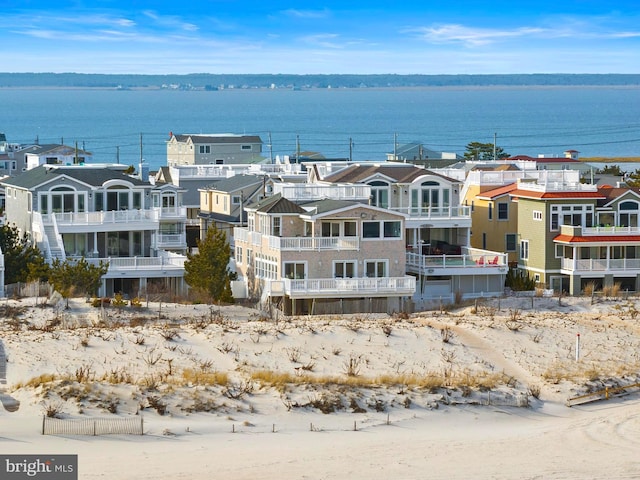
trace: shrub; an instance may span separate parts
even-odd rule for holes
[[[529,277],[525,271],[512,268],[507,272],[505,280],[505,286],[510,288],[514,291],[532,291],[536,288],[536,283],[534,279]]]
[[[111,299],[107,297],[103,297],[99,298],[94,298],[91,303],[92,306],[96,308],[103,306],[108,307],[111,303]]]
[[[121,308],[122,308],[127,305],[127,302],[123,297],[121,293],[116,293],[113,300],[111,303],[114,307]]]
[[[130,304],[132,308],[138,308],[138,309],[142,307],[142,302],[140,298],[138,297],[133,297],[135,298],[131,299]]]

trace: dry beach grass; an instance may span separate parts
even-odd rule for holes
[[[611,387],[638,383],[640,374],[639,298],[524,298],[510,297],[406,316],[368,315],[297,317],[272,321],[260,312],[241,306],[210,307],[205,305],[150,304],[148,308],[95,308],[81,299],[71,300],[70,309],[34,306],[34,299],[6,300],[0,306],[3,319],[0,333],[8,358],[5,393],[21,403],[17,413],[2,413],[2,422],[12,433],[8,439],[23,442],[33,448],[57,445],[37,434],[42,414],[64,418],[144,417],[147,437],[192,438],[194,431],[206,435],[197,441],[216,442],[214,434],[233,431],[253,435],[288,431],[295,437],[310,429],[341,434],[352,429],[371,431],[389,423],[411,429],[428,419],[429,425],[439,425],[443,438],[460,427],[457,420],[446,420],[470,412],[506,429],[504,421],[491,417],[498,410],[528,419],[551,412],[558,416],[573,415],[565,405],[567,398]],[[378,442],[401,441],[398,430],[389,438],[387,432]],[[256,468],[270,479],[269,471],[256,458]],[[576,360],[577,334],[580,338],[580,356]],[[320,449],[314,438],[308,449]],[[635,395],[630,390],[628,400],[635,403]],[[422,478],[415,471],[406,478]],[[355,478],[379,478],[370,474]],[[376,450],[378,443],[364,446]],[[328,475],[311,478],[341,478]],[[2,446],[17,447],[10,441]],[[439,471],[448,472],[444,464]]]

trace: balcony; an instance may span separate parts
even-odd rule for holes
[[[587,259],[577,259],[563,258],[561,264],[561,272],[565,274],[582,274],[594,272],[607,273],[613,274],[618,273],[635,273],[640,274],[640,259],[636,258],[632,258],[612,259],[613,258],[595,259],[591,258]]]
[[[236,245],[245,243],[255,247],[259,246],[273,250],[286,251],[341,251],[346,250],[357,251],[360,247],[360,238],[355,236],[343,237],[282,237],[266,235],[253,231],[249,231],[245,228],[237,227],[234,230],[234,241]]]
[[[416,278],[411,276],[403,277],[357,278],[332,278],[310,279],[285,279],[267,282],[266,287],[269,291],[271,296],[288,296],[293,299],[312,298],[326,298],[339,297],[343,298],[368,296],[373,297],[388,297],[412,296],[416,288]]]
[[[418,228],[422,226],[427,222],[433,226],[442,228],[449,227],[462,227],[471,228],[471,207],[467,206],[458,206],[438,207],[426,206],[422,207],[414,206],[408,206],[404,207],[390,207],[389,210],[406,215],[405,228]]]
[[[152,248],[157,249],[187,249],[186,236],[184,233],[176,234],[161,234],[159,233],[154,236],[152,243]]]
[[[308,201],[328,198],[338,200],[345,200],[362,201],[368,203],[371,193],[371,187],[368,185],[344,184],[326,184],[276,183],[273,187],[273,193],[276,194],[280,193],[283,197],[293,201]]]
[[[338,251],[345,250],[358,250],[360,245],[360,237],[280,237],[268,236],[269,248],[284,251],[311,251],[334,250]]]
[[[57,224],[58,231],[61,233],[83,233],[99,231],[102,232],[111,231],[134,230],[156,230],[159,224],[158,211],[151,209],[146,210],[128,210],[85,212],[77,212],[55,213],[42,216],[44,224]]]
[[[582,236],[613,235],[619,235],[623,236],[628,235],[640,235],[640,227],[636,226],[598,226],[594,227],[582,227]]]
[[[418,253],[406,252],[406,268],[408,272],[431,276],[472,275],[505,275],[508,268],[508,260],[507,255],[502,253],[464,247],[462,255],[422,255]]]
[[[187,209],[184,205],[180,207],[165,207],[157,208],[159,220],[163,221],[172,220],[185,220],[187,215]]]
[[[86,258],[87,262],[94,265],[98,265],[100,261],[108,263],[109,267],[107,273],[103,278],[127,278],[150,277],[182,277],[184,274],[184,264],[187,256],[169,253],[165,253],[157,257],[118,257],[96,258]]]

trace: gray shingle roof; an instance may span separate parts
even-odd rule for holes
[[[115,179],[128,181],[137,186],[144,185],[150,185],[149,183],[140,181],[139,179],[129,176],[117,170],[113,170],[103,167],[95,167],[88,164],[81,167],[77,166],[72,167],[58,166],[55,168],[50,168],[46,166],[40,166],[29,170],[15,177],[4,180],[1,184],[28,189],[34,188],[50,180],[54,176],[64,175],[89,185],[99,187],[103,185],[106,181]]]
[[[366,179],[377,173],[391,178],[397,183],[410,183],[417,178],[424,175],[434,175],[455,182],[455,180],[411,164],[383,165],[373,164],[369,165],[365,164],[354,164],[335,173],[326,177],[324,180],[330,182],[339,182],[356,183],[361,182]]]
[[[187,134],[174,134],[174,136],[178,142],[186,142],[190,137],[194,144],[206,143],[213,144],[217,143],[222,144],[253,143],[262,143],[260,136],[250,135],[209,135]]]
[[[257,212],[265,213],[284,214],[296,214],[307,213],[304,209],[297,204],[283,197],[279,193],[251,205],[250,208],[255,208]]]
[[[264,180],[265,176],[251,175],[246,175],[235,175],[231,177],[218,180],[213,182],[205,187],[207,189],[230,193],[249,186],[261,184]]]

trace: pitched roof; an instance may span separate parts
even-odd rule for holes
[[[326,199],[322,199],[305,203],[302,205],[306,210],[313,209],[313,215],[323,214],[329,212],[346,208],[353,206],[362,206],[365,204],[355,201],[342,200]]]
[[[509,193],[517,189],[517,183],[513,183],[508,185],[503,186],[493,189],[482,192],[476,195],[477,198],[488,199],[493,199],[498,197]]]
[[[148,182],[144,182],[136,178],[125,174],[119,170],[112,170],[103,166],[99,167],[93,167],[90,165],[68,167],[62,166],[57,166],[53,168],[43,165],[29,170],[17,176],[5,180],[1,183],[11,186],[29,189],[34,188],[48,181],[57,176],[67,176],[89,185],[99,187],[109,180],[124,180],[138,186],[143,185],[151,186]]]
[[[192,142],[197,144],[204,143],[215,144],[213,143],[224,144],[251,143],[262,143],[261,137],[254,135],[245,135],[223,134],[174,134],[175,139],[179,142],[186,142],[190,138]]]
[[[564,234],[560,234],[553,239],[554,242],[565,243],[600,243],[619,244],[640,243],[640,235],[600,235],[576,236]]]
[[[333,182],[356,183],[361,182],[369,178],[375,174],[380,174],[392,179],[397,183],[410,183],[421,176],[428,175],[434,175],[456,183],[456,180],[430,171],[412,164],[405,164],[401,163],[393,164],[379,164],[375,163],[369,164],[363,163],[361,164],[354,164],[342,169],[334,174],[328,175],[324,180],[328,182]]]
[[[521,189],[516,189],[508,193],[513,197],[536,199],[586,199],[590,198],[595,199],[601,199],[605,198],[602,193],[591,191],[593,192],[581,191],[556,191],[550,192]]]
[[[213,190],[230,193],[249,186],[261,184],[264,180],[265,177],[260,175],[250,175],[242,174],[214,181],[205,187],[206,190]]]
[[[599,186],[598,191],[604,196],[604,200],[598,204],[605,205],[624,195],[628,193],[632,193],[636,196],[640,196],[640,188],[636,187],[614,187],[610,185],[604,185],[600,187]]]
[[[35,145],[29,148],[31,151],[26,153],[33,153],[31,154],[41,155],[52,152],[58,150],[76,151],[77,150],[73,147],[61,144],[44,144],[42,145]],[[81,149],[77,149],[78,154],[90,154],[90,152],[85,151]]]
[[[250,205],[246,208],[255,209],[256,212],[264,213],[285,214],[296,214],[307,213],[304,209],[295,203],[283,197],[279,193],[266,198],[256,203]]]

